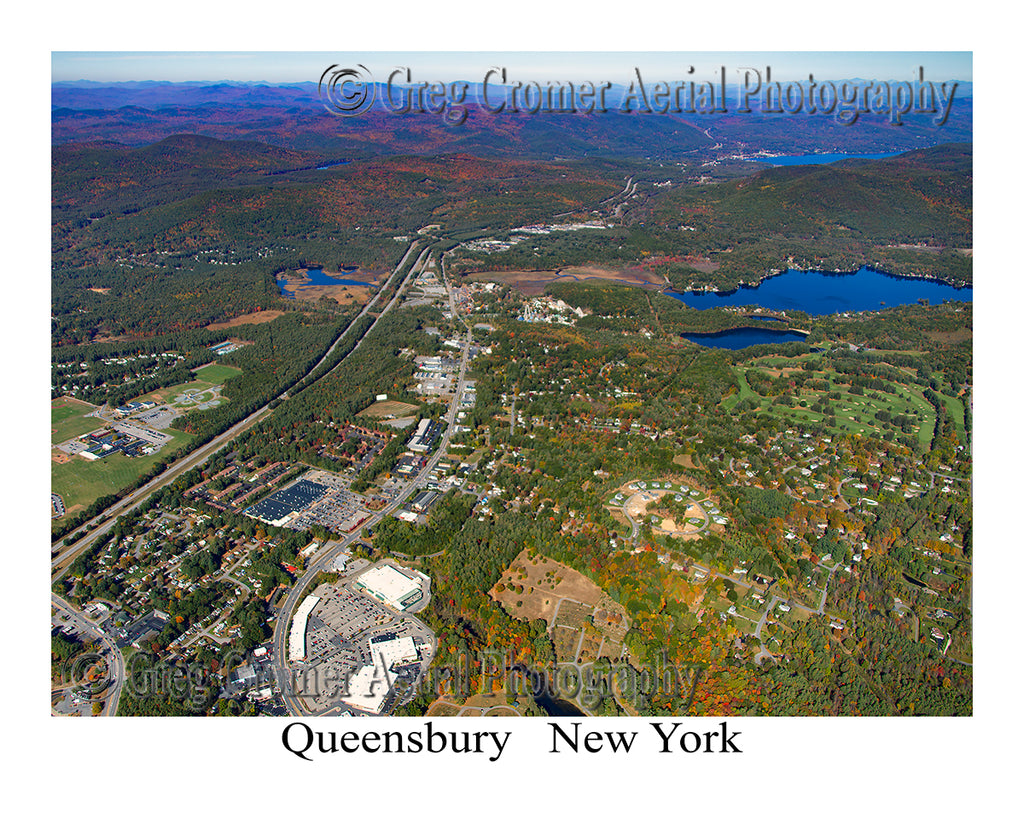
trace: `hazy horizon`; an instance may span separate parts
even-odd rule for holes
[[[414,81],[481,81],[488,70],[497,66],[508,68],[509,81],[609,81],[619,84],[631,82],[636,67],[651,81],[702,80],[718,75],[724,65],[729,83],[740,82],[740,69],[771,67],[774,80],[806,81],[811,73],[816,80],[915,80],[922,66],[926,80],[973,82],[973,52],[799,52],[744,51],[685,52],[558,52],[554,51],[432,52],[51,52],[51,84],[76,82],[115,83],[137,82],[200,83],[234,83],[284,85],[317,81],[328,65],[365,65],[377,81],[386,81],[388,75],[399,66],[411,68]]]

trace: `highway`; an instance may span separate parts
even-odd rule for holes
[[[51,583],[61,580],[77,556],[82,553],[110,531],[118,517],[137,508],[154,492],[173,481],[182,473],[204,463],[238,436],[271,413],[270,404],[275,400],[288,399],[290,391],[286,390],[209,442],[181,458],[156,477],[75,530],[73,534],[97,526],[70,546],[58,549],[51,562]],[[300,384],[328,360],[334,351],[358,321],[373,310],[381,296],[396,280],[410,257],[421,244],[418,239],[411,243],[385,284],[342,331],[324,354],[311,368]],[[101,640],[107,645],[114,681],[103,715],[116,714],[117,703],[124,680],[124,658],[113,639],[99,632]],[[357,350],[366,336],[375,328],[382,317],[399,301],[406,286],[430,250],[429,244],[421,253],[388,303],[349,353],[336,365],[311,381],[307,386],[331,372]],[[59,595],[51,593],[52,604],[88,623],[72,604]],[[99,631],[89,624],[93,631]]]
[[[206,444],[181,458],[159,475],[74,531],[79,532],[101,520],[106,521],[69,547],[59,549],[51,564],[54,581],[59,580],[76,557],[112,528],[117,517],[138,507],[156,490],[170,483],[187,470],[203,464],[243,432],[268,415],[272,401],[290,398],[291,390],[301,389],[304,380],[325,363],[359,320],[372,311],[381,295],[396,279],[409,257],[420,244],[417,239],[409,247],[385,284],[338,336],[321,358],[310,369],[309,374],[294,387],[272,398],[264,405]],[[366,336],[399,299],[406,284],[429,250],[428,246],[420,255],[408,274],[405,281],[349,354],[356,351]],[[337,365],[309,382],[306,386],[315,382],[344,362],[344,357]]]
[[[472,337],[470,327],[463,321],[468,334],[462,353],[457,385],[446,419],[447,425],[437,449],[417,475],[410,480],[387,506],[371,515],[364,523],[330,549],[319,552],[289,592],[281,606],[275,625],[273,639],[273,661],[275,674],[286,707],[290,714],[300,716],[307,713],[299,696],[292,690],[288,662],[288,637],[292,615],[299,602],[311,588],[314,581],[321,571],[327,571],[337,556],[347,550],[361,535],[363,528],[373,526],[400,507],[412,495],[425,487],[428,475],[445,455],[453,432],[465,386]],[[453,316],[458,316],[451,290],[446,278],[442,257],[441,266],[442,279],[449,293],[449,303]]]
[[[263,406],[209,442],[180,459],[155,478],[113,505],[84,526],[88,526],[100,520],[104,522],[70,546],[59,550],[51,563],[54,582],[62,578],[71,564],[78,555],[89,548],[94,542],[110,531],[119,516],[136,508],[158,489],[172,482],[182,473],[205,462],[243,432],[270,413],[269,406]]]
[[[447,425],[436,450],[419,473],[408,482],[386,507],[374,513],[359,527],[333,547],[318,554],[288,593],[276,622],[273,640],[275,670],[286,706],[293,715],[305,714],[300,701],[291,690],[287,667],[287,637],[291,616],[298,602],[321,571],[328,568],[336,557],[360,537],[364,526],[372,526],[399,508],[413,495],[425,487],[429,474],[445,455],[455,428],[466,381],[472,343],[472,331],[457,311],[441,257],[440,263],[441,278],[447,288],[450,311],[466,326],[466,342],[463,347],[456,388],[445,420]],[[156,490],[172,482],[184,472],[203,464],[240,434],[270,414],[269,402],[203,446],[179,459],[159,476],[122,499],[76,531],[101,523],[69,547],[60,550],[52,560],[53,581],[61,580],[75,558],[109,532],[119,516],[137,508]],[[328,360],[359,320],[373,311],[384,291],[394,283],[410,257],[421,245],[417,239],[409,247],[387,282],[364,307],[296,386],[271,400],[288,399],[345,364],[385,316],[400,303],[407,288],[431,257],[431,244],[424,247],[387,303],[348,353],[338,362],[318,375],[314,375]],[[111,659],[114,682],[105,712],[113,715],[124,680],[124,659],[110,635],[99,634]],[[88,623],[72,604],[53,593],[53,605]]]

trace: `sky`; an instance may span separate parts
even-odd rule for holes
[[[972,52],[908,51],[865,52],[791,51],[623,51],[601,52],[569,51],[349,51],[333,52],[235,51],[149,52],[103,51],[54,51],[51,55],[52,82],[86,80],[101,82],[144,81],[231,81],[281,83],[317,81],[325,68],[333,64],[344,66],[365,65],[376,79],[384,80],[396,66],[410,67],[414,81],[460,80],[481,81],[490,67],[507,67],[509,81],[581,80],[630,82],[635,67],[640,69],[645,80],[705,79],[718,76],[721,66],[727,68],[727,81],[739,81],[741,68],[772,69],[773,79],[803,81],[812,73],[816,80],[864,79],[909,80],[917,78],[919,67],[924,67],[926,79],[973,81]]]

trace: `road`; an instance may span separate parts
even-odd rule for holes
[[[228,430],[167,468],[163,473],[110,507],[84,526],[88,526],[100,520],[105,521],[70,546],[59,550],[51,562],[54,582],[62,578],[75,558],[111,530],[119,516],[135,509],[157,490],[169,484],[186,471],[202,464],[244,431],[266,416],[270,411],[267,405],[254,412]]]
[[[100,716],[114,716],[125,679],[125,664],[123,655],[117,646],[114,638],[89,620],[77,607],[55,594],[51,594],[51,605],[62,613],[68,615],[81,632],[98,640],[103,650],[99,653],[107,663],[108,671],[112,680],[111,686],[103,693],[103,710]]]
[[[288,398],[291,390],[286,390],[209,442],[178,460],[160,475],[111,506],[95,518],[79,527],[70,534],[81,532],[101,520],[106,521],[68,548],[60,549],[52,561],[51,569],[56,581],[62,577],[73,560],[112,528],[117,517],[138,507],[156,490],[170,483],[182,473],[204,463],[238,436],[270,413],[270,404],[274,401]],[[371,312],[384,291],[394,282],[410,256],[420,244],[416,239],[409,247],[383,287],[367,303],[356,317],[345,328],[294,389],[300,388],[309,376],[324,364],[361,318]],[[374,323],[369,327],[352,352],[399,298],[406,283],[402,284]],[[424,249],[406,277],[406,282],[412,278],[413,272],[430,247]],[[307,386],[326,375],[330,370],[308,382]],[[335,366],[340,366],[344,359]]]
[[[75,530],[80,532],[92,526],[97,526],[71,546],[58,550],[51,562],[51,579],[54,583],[62,579],[77,556],[86,550],[112,529],[118,517],[135,509],[157,490],[172,482],[182,473],[204,463],[243,432],[271,413],[270,404],[275,400],[287,399],[290,393],[286,390],[209,442],[183,457],[167,468],[162,474],[136,490]],[[349,322],[323,355],[310,369],[307,378],[326,362],[356,324],[374,309],[383,292],[396,280],[410,257],[421,243],[418,239],[411,243],[384,286],[367,303],[353,321]],[[115,672],[114,684],[103,713],[115,714],[124,678],[124,658],[113,639],[100,633],[101,640],[110,647],[111,664]],[[336,366],[340,366],[359,346],[380,320],[401,298],[402,292],[429,250],[429,245],[422,252],[391,299],[350,352]],[[70,602],[56,594],[51,594],[51,601],[61,610],[83,617]],[[336,368],[332,368],[309,382],[306,387]]]
[[[374,526],[386,516],[399,509],[409,497],[425,487],[430,473],[445,455],[456,423],[461,399],[464,393],[473,333],[456,310],[451,289],[447,281],[442,258],[440,267],[443,281],[448,290],[450,307],[454,316],[458,316],[466,327],[467,337],[462,352],[457,385],[446,419],[447,425],[436,451],[417,475],[407,483],[386,507],[374,513],[358,527],[331,548],[319,552],[290,590],[281,606],[275,625],[273,639],[273,661],[275,673],[285,706],[292,715],[300,716],[307,713],[301,700],[292,689],[288,666],[288,636],[292,615],[299,602],[311,588],[320,571],[327,571],[337,556],[347,550],[361,535],[364,528]],[[413,269],[417,268],[424,258],[422,253]],[[396,295],[396,300],[400,297],[403,286]],[[386,310],[395,303],[393,299]],[[412,279],[411,273],[406,282]]]
[[[621,511],[631,525],[632,528],[630,538],[633,543],[636,543],[639,535],[639,530],[640,524],[628,513],[627,509],[630,502],[639,495],[647,493],[660,492],[659,497],[665,494],[673,494],[676,490],[670,490],[666,492],[659,490],[641,490],[636,492],[628,498],[622,504]],[[703,532],[710,526],[710,514],[705,508],[701,507],[702,516],[703,514],[701,525],[693,533],[699,533]]]
[[[756,625],[754,636],[761,638],[761,632],[767,620],[768,615],[778,603],[785,603],[790,606],[811,614],[823,615],[827,599],[827,586],[840,565],[836,564],[830,568],[825,567],[828,574],[823,587],[820,601],[817,607],[813,609],[802,604],[774,595]],[[733,575],[717,572],[709,566],[693,561],[690,565],[694,568],[705,572],[710,576],[729,581],[734,584],[748,588],[753,588],[754,584],[737,578]],[[626,510],[627,503],[638,495],[644,492],[640,490],[623,503],[623,513],[632,526],[632,539],[635,543],[640,526],[631,518]],[[762,647],[755,659],[760,660],[763,656],[771,657],[770,653]],[[706,510],[703,529],[707,527],[710,519]]]
[[[219,637],[214,634],[215,629],[231,615],[237,602],[244,602],[252,592],[251,588],[247,584],[233,576],[233,572],[237,570],[248,558],[251,550],[247,550],[232,566],[212,578],[214,582],[227,581],[238,586],[243,592],[242,596],[228,604],[214,622],[178,645],[175,650],[179,651],[187,647],[201,638],[205,637],[220,644],[225,644],[231,641],[231,637]]]

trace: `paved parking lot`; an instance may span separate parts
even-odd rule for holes
[[[176,417],[182,414],[166,405],[135,415],[134,420],[141,422],[155,429],[163,430],[169,428]]]
[[[363,506],[362,497],[346,489],[334,489],[327,495],[307,509],[297,518],[289,524],[289,528],[304,530],[315,524],[319,524],[330,530],[339,532],[350,531],[358,524],[359,520],[369,516],[369,512]]]
[[[339,583],[335,585],[321,585],[313,593],[321,599],[308,617],[306,636],[306,661],[293,680],[294,689],[314,713],[328,710],[337,706],[340,698],[347,690],[347,681],[361,666],[374,664],[370,652],[370,639],[386,633],[412,637],[419,647],[424,668],[433,652],[433,634],[427,627],[411,616],[397,615],[371,599]]]

